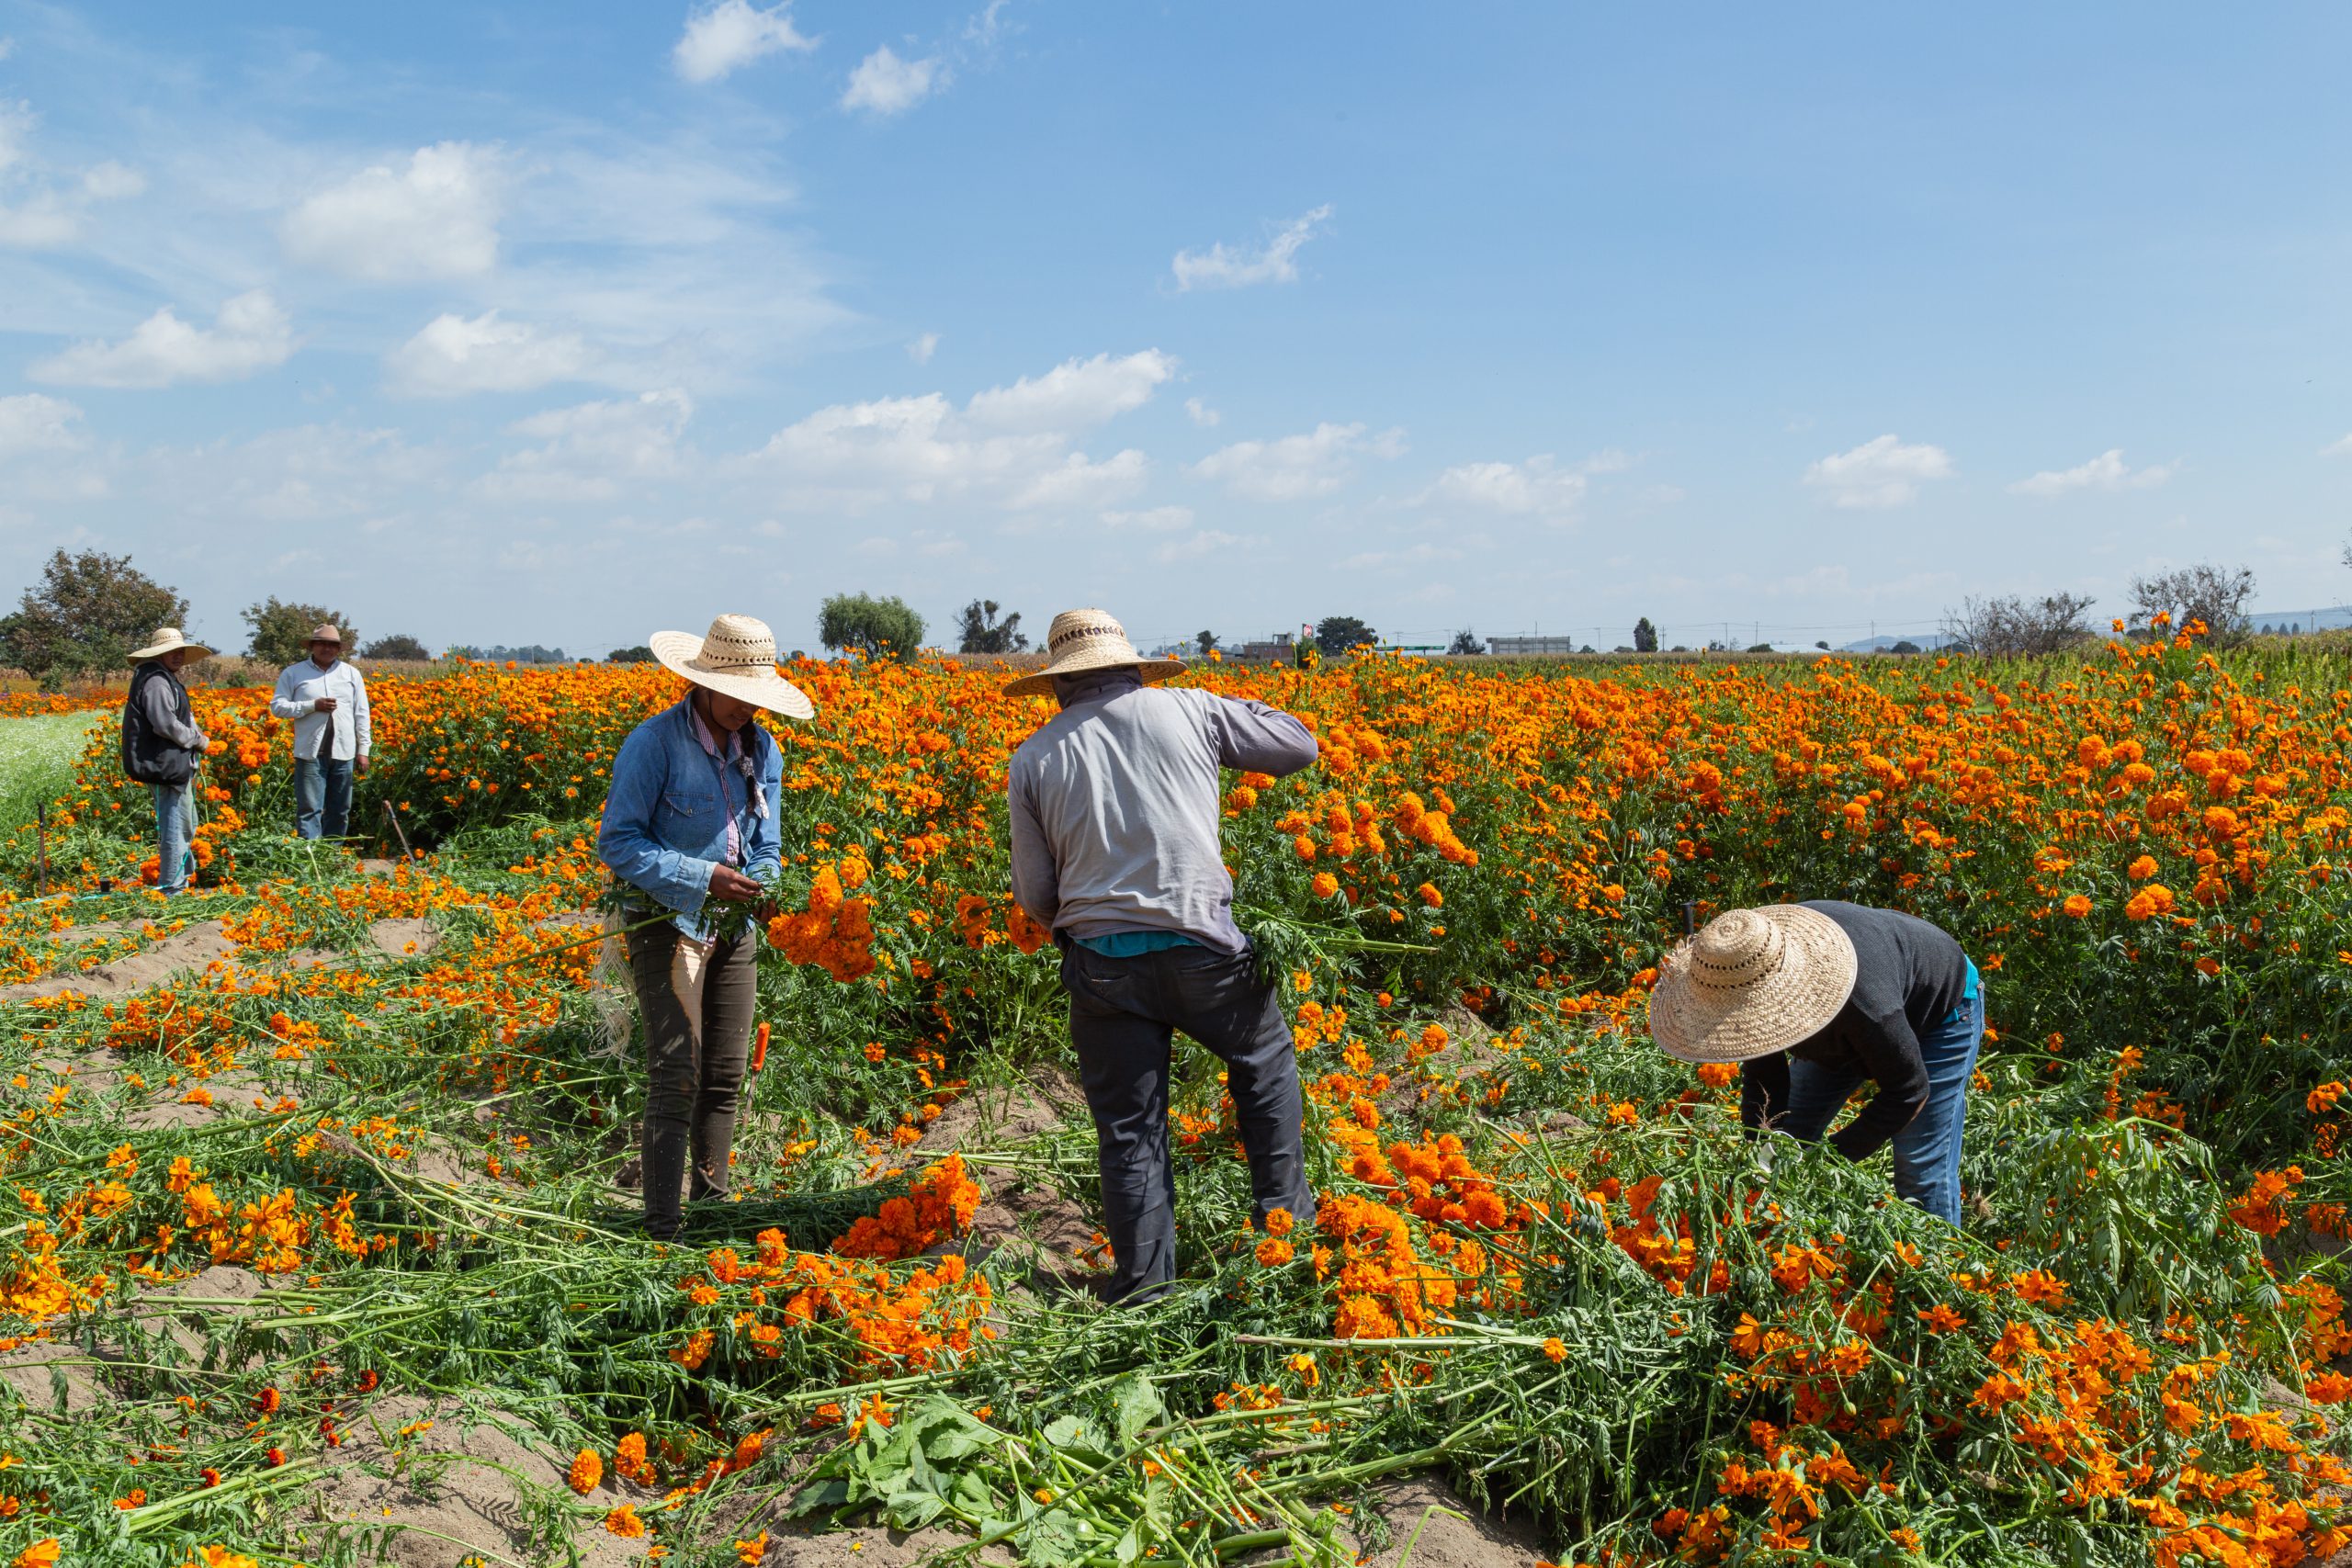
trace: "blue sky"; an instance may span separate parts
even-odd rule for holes
[[[904,594],[938,629],[977,595],[1045,621],[1058,606],[1100,603],[1151,640],[1212,627],[1231,639],[1349,613],[1398,639],[1563,630],[1612,647],[1646,614],[1678,641],[1733,633],[1801,643],[1929,626],[1966,595],[2075,590],[2117,612],[2134,572],[2205,558],[2254,568],[2266,611],[2342,604],[2352,468],[2352,121],[2338,78],[2352,15],[2329,6],[2075,8],[1081,6],[1064,3],[81,7],[0,1],[0,557],[9,595],[55,544],[123,551],[191,596],[201,633],[240,644],[237,608],[267,593],[334,604],[367,632],[601,650],[733,608],[807,646],[820,598],[841,589]]]

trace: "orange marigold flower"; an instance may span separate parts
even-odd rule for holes
[[[1556,1337],[1546,1337],[1542,1347],[1543,1353],[1551,1361],[1557,1363],[1564,1361],[1567,1354],[1567,1349],[1563,1340]]]
[[[604,1468],[601,1457],[595,1450],[583,1449],[579,1450],[571,1462],[566,1476],[567,1484],[577,1494],[584,1496],[597,1487],[603,1479]]]
[[[2067,897],[2062,906],[2064,913],[2072,918],[2080,919],[2089,915],[2093,907],[2092,900],[2085,895],[2075,894]]]
[[[633,1505],[623,1504],[609,1511],[605,1519],[605,1529],[614,1536],[628,1539],[642,1538],[646,1533],[647,1527],[636,1513]]]

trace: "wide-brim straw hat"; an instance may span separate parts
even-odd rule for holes
[[[149,647],[132,651],[129,656],[131,660],[144,661],[181,649],[192,649],[204,657],[211,657],[216,651],[208,646],[189,641],[178,627],[165,626],[156,630],[154,642]]]
[[[1048,626],[1046,649],[1049,663],[1043,670],[1018,677],[1003,688],[1005,696],[1050,694],[1055,677],[1118,667],[1134,667],[1147,682],[1170,678],[1184,671],[1182,660],[1171,658],[1146,659],[1136,653],[1119,621],[1100,609],[1087,608],[1058,613]]]
[[[1846,931],[1827,916],[1799,904],[1729,911],[1713,920],[1669,956],[1651,994],[1648,1016],[1652,1039],[1671,1056],[1696,1063],[1739,1062],[1781,1052],[1817,1033],[1837,1016],[1854,989],[1858,970],[1857,952]]]
[[[725,613],[716,618],[704,637],[673,630],[652,633],[648,645],[660,663],[693,683],[770,711],[804,720],[813,717],[814,707],[808,696],[778,672],[775,641],[767,624],[750,616]]]
[[[340,628],[331,623],[322,623],[311,631],[306,639],[307,643],[327,642],[341,648],[345,639]]]

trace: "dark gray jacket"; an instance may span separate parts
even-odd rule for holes
[[[171,786],[184,785],[192,779],[204,738],[193,724],[191,701],[178,675],[155,660],[139,665],[132,678],[122,720],[122,764],[125,774],[137,782]]]

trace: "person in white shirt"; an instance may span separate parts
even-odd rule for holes
[[[341,839],[347,833],[354,771],[363,777],[368,770],[371,736],[368,701],[364,679],[356,668],[342,660],[343,637],[338,626],[322,623],[309,638],[310,658],[287,668],[277,680],[271,705],[272,715],[293,723],[298,834],[305,839]]]

